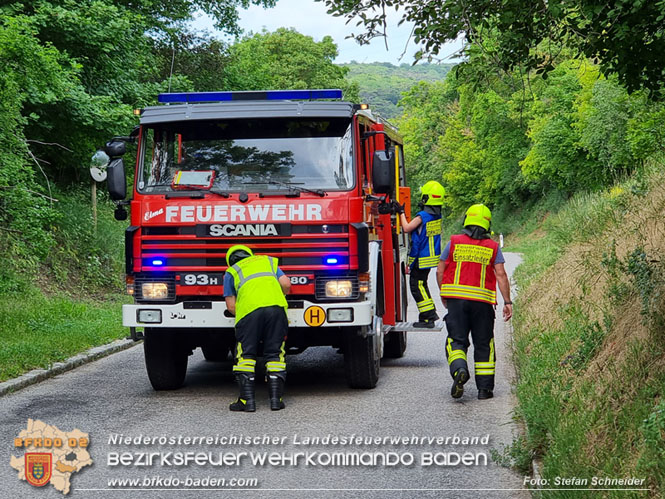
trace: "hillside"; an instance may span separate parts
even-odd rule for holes
[[[403,92],[407,91],[420,81],[434,82],[443,81],[454,64],[418,64],[414,66],[406,63],[396,66],[390,63],[382,63],[376,62],[367,64],[352,62],[352,63],[340,65],[349,69],[348,79],[358,84],[360,96],[363,102],[370,104],[372,109],[388,119],[397,117],[401,114],[402,110],[398,104]]]
[[[514,324],[515,358],[519,375],[517,394],[520,403],[518,413],[526,423],[526,438],[515,445],[511,452],[526,473],[533,457],[540,461],[542,477],[550,480],[558,476],[586,478],[590,482],[593,477],[634,477],[646,480],[641,486],[651,488],[650,497],[662,497],[665,481],[665,455],[662,444],[665,433],[665,351],[662,346],[665,327],[665,267],[662,256],[665,251],[663,165],[654,163],[650,167],[603,191],[575,196],[558,210],[538,218],[537,230],[516,235],[519,241],[509,249],[524,252],[525,262],[516,274],[520,291]],[[564,492],[550,492],[543,497],[567,497]],[[616,491],[605,497],[624,497],[625,493]]]

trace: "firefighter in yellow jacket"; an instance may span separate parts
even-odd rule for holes
[[[496,358],[494,344],[494,326],[497,282],[504,300],[503,317],[506,321],[512,317],[512,303],[510,299],[510,285],[504,266],[505,261],[499,245],[490,238],[491,211],[485,205],[477,204],[467,209],[463,233],[453,236],[442,252],[437,271],[437,280],[440,286],[441,299],[448,312],[444,319],[448,333],[446,345],[446,355],[453,380],[451,395],[454,399],[463,396],[463,386],[469,378],[467,355],[470,332],[474,345],[474,363],[475,379],[478,390],[478,399],[488,399],[493,397]]]
[[[290,292],[290,280],[278,267],[277,259],[263,255],[254,255],[249,247],[242,245],[235,245],[228,250],[226,257],[228,267],[224,280],[224,294],[227,307],[230,313],[235,315],[236,353],[236,362],[233,369],[240,391],[239,399],[228,407],[233,411],[255,412],[255,368],[259,345],[262,340],[270,400],[271,410],[280,410],[286,406],[282,400],[286,376],[285,343],[288,330],[287,303],[285,296]]]

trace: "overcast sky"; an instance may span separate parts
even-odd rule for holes
[[[419,48],[411,41],[406,45],[413,26],[404,24],[398,28],[397,24],[401,18],[401,12],[396,13],[391,9],[389,13],[388,36],[388,51],[383,39],[376,39],[369,45],[360,46],[356,42],[345,37],[354,32],[360,31],[353,20],[348,26],[342,18],[337,18],[327,14],[325,4],[311,0],[278,0],[275,8],[269,9],[253,6],[246,10],[240,10],[240,25],[245,31],[259,32],[263,29],[273,31],[280,27],[295,28],[298,32],[311,36],[318,41],[326,35],[331,35],[338,47],[339,55],[335,62],[344,63],[354,60],[358,62],[390,62],[397,65],[401,63],[412,63],[414,54]],[[194,24],[195,28],[215,32],[211,20],[205,16],[200,16]],[[452,54],[462,46],[458,42],[444,48],[438,56],[444,58]],[[406,46],[406,54],[401,58]],[[445,62],[455,62],[447,58]]]

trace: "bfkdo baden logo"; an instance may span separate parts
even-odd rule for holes
[[[26,427],[14,440],[15,451],[24,451],[23,457],[12,455],[10,464],[18,473],[18,479],[27,481],[33,487],[42,487],[50,483],[57,490],[67,495],[71,489],[70,479],[72,475],[86,466],[90,466],[93,462],[87,450],[89,443],[89,435],[77,429],[69,432],[65,432],[52,425],[47,424],[41,421],[29,419]]]
[[[50,481],[52,468],[52,453],[25,453],[25,478],[31,485],[39,487],[45,485]]]

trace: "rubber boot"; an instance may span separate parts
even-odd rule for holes
[[[286,372],[282,371],[280,372],[273,372],[267,373],[269,395],[270,397],[270,408],[274,411],[280,410],[285,408],[285,404],[282,399],[284,391]]]
[[[413,327],[420,328],[435,328],[435,323],[439,318],[435,311],[428,314],[419,314],[419,320],[413,324]]]
[[[461,398],[464,392],[464,388],[463,385],[467,382],[469,378],[469,374],[467,369],[461,367],[455,372],[454,377],[454,381],[451,390],[451,396],[454,398]]]
[[[234,403],[230,404],[229,409],[235,412],[243,411],[248,412],[255,412],[256,408],[255,397],[255,373],[235,373],[235,379],[239,386],[239,390],[240,394],[238,399]]]

